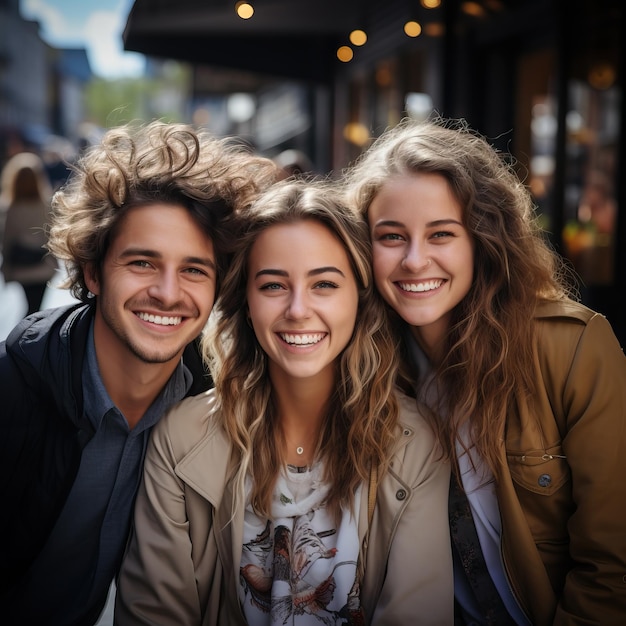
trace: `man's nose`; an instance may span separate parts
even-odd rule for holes
[[[159,272],[154,281],[149,287],[148,292],[150,296],[166,305],[170,305],[180,301],[181,297],[181,289],[180,278],[177,271],[163,271]]]

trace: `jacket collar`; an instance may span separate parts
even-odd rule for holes
[[[82,368],[88,334],[96,303],[83,304],[79,303],[38,312],[26,317],[11,331],[6,341],[6,348],[23,377],[34,388],[34,392],[43,397],[51,406],[56,405],[61,413],[70,417],[77,427],[81,427],[80,421],[82,414]]]
[[[216,508],[221,504],[227,476],[231,465],[231,453],[232,447],[218,420],[209,420],[206,435],[180,460],[175,469],[177,476],[201,495]]]
[[[233,478],[235,467],[232,452],[232,446],[218,420],[210,420],[205,436],[189,453],[185,455],[175,468],[176,475],[209,502],[214,509],[213,522],[214,535],[224,572],[224,579],[231,590],[224,596],[229,605],[224,608],[226,614],[240,617],[238,623],[245,623],[238,600],[239,568],[241,558],[243,539],[243,524],[244,512],[242,506],[238,506],[234,515],[233,508],[235,484]]]

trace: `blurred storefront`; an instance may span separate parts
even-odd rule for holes
[[[289,147],[306,151],[320,171],[340,170],[353,160],[374,137],[406,115],[462,117],[516,159],[520,174],[533,190],[544,227],[556,248],[569,258],[583,281],[582,300],[607,315],[626,346],[626,310],[621,303],[626,287],[626,246],[617,244],[626,238],[626,177],[618,175],[625,169],[626,107],[623,96],[625,8],[621,0],[385,0],[250,0],[247,4],[230,0],[135,0],[124,35],[126,48],[146,54],[192,62],[198,75],[229,76],[228,90],[247,94],[254,106],[240,128],[253,144],[269,154]],[[253,11],[253,16],[243,20],[235,11],[244,5]],[[210,82],[198,80],[199,94],[212,91]]]

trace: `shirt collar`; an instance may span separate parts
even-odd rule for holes
[[[92,425],[97,431],[105,415],[112,409],[121,416],[121,412],[116,407],[108,394],[101,377],[97,361],[94,338],[94,325],[92,320],[86,343],[86,354],[83,367],[84,412]],[[191,387],[193,378],[191,373],[181,360],[164,387],[144,415],[134,430],[139,432],[154,425],[163,414],[174,404],[182,399]]]

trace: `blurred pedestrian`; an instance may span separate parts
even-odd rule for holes
[[[0,345],[1,448],[0,493],[4,511],[0,523],[0,617],[5,624],[90,625],[97,621],[122,558],[149,433],[162,414],[175,402],[209,387],[210,381],[193,345],[205,326],[226,265],[224,245],[230,241],[228,222],[234,211],[250,202],[259,190],[276,178],[272,161],[254,156],[228,139],[220,140],[185,125],[154,122],[144,126],[129,125],[109,130],[100,144],[86,151],[75,165],[70,182],[53,196],[49,249],[68,267],[68,286],[80,303],[36,313],[24,319]]]
[[[2,237],[2,271],[5,282],[15,281],[21,284],[26,296],[29,314],[39,310],[48,281],[53,277],[57,266],[56,260],[45,248],[47,237],[46,228],[49,216],[52,191],[42,158],[37,154],[30,152],[22,152],[15,155],[8,161],[3,169],[1,177],[0,214],[3,220]]]

